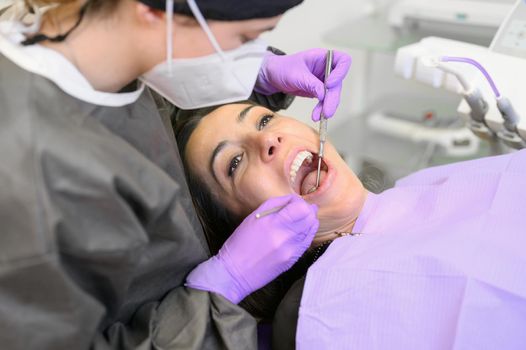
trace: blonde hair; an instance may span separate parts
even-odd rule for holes
[[[24,2],[28,8],[30,8],[36,6],[48,6],[52,5],[59,6],[71,4],[76,3],[79,1],[77,0],[24,0]]]
[[[25,24],[28,28],[34,25],[38,25],[40,17],[45,16],[53,16],[63,11],[67,12],[78,11],[83,8],[85,15],[94,15],[107,16],[113,14],[123,0],[87,0],[83,1],[79,0],[13,0],[3,5],[0,9],[0,21],[19,21]]]
[[[73,7],[77,7],[81,5],[85,6],[87,13],[103,12],[108,13],[112,12],[119,4],[121,0],[88,0],[84,1],[76,0],[21,0],[17,1],[15,0],[14,3],[23,3],[26,13],[33,13],[40,9],[55,9],[59,11],[66,8]]]

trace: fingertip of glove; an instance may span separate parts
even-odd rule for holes
[[[316,234],[318,230],[319,226],[319,222],[320,221],[316,220],[309,226],[309,228],[305,230],[304,234],[302,235],[300,239],[310,245]]]
[[[325,99],[323,105],[323,111],[324,115],[328,118],[332,117],[335,114],[336,110],[340,103],[340,101],[342,86],[343,85],[339,84],[329,90],[328,91]]]
[[[324,116],[328,119],[333,117],[336,111],[338,104],[337,102],[336,104],[324,106],[323,109]]]
[[[318,103],[313,110],[311,118],[314,122],[318,122],[320,120],[320,116],[322,108],[322,102],[318,102]]]
[[[324,108],[324,115],[326,119],[332,118],[334,116],[335,112],[335,108]]]

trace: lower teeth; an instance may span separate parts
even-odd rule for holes
[[[315,192],[317,188],[316,187],[312,187],[307,193],[308,194]]]

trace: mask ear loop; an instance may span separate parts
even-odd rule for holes
[[[217,53],[221,56],[222,60],[226,60],[224,53],[210,29],[206,21],[195,2],[195,0],[187,0],[187,3],[194,16],[207,36],[210,42],[214,48]]]
[[[173,68],[172,69],[173,63],[172,65],[173,57],[173,28],[174,6],[174,0],[166,0],[166,8],[167,30],[166,36],[167,58],[166,56],[168,67],[168,72],[170,76],[172,76]]]

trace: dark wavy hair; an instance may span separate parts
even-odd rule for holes
[[[196,210],[200,219],[212,254],[216,254],[227,239],[244,218],[237,217],[230,212],[212,196],[211,192],[201,180],[194,174],[188,164],[186,154],[186,146],[192,134],[203,118],[221,106],[210,107],[186,111],[178,110],[172,114],[172,123],[179,150],[184,167],[187,180]],[[239,305],[244,308],[256,318],[262,320],[271,320],[280,302],[293,283],[304,275],[312,262],[312,252],[309,251],[290,269],[265,286],[246,297]],[[239,103],[255,105],[259,105],[251,101],[244,101]]]
[[[186,147],[189,140],[194,131],[205,116],[211,113],[221,106],[214,106],[192,110],[176,110],[172,117],[172,124],[180,155],[184,166],[185,174],[190,190],[195,207],[204,229],[208,244],[212,254],[216,254],[217,252],[233,230],[241,223],[242,219],[234,216],[222,205],[214,198],[209,190],[198,176],[194,175],[187,161],[186,152]]]

